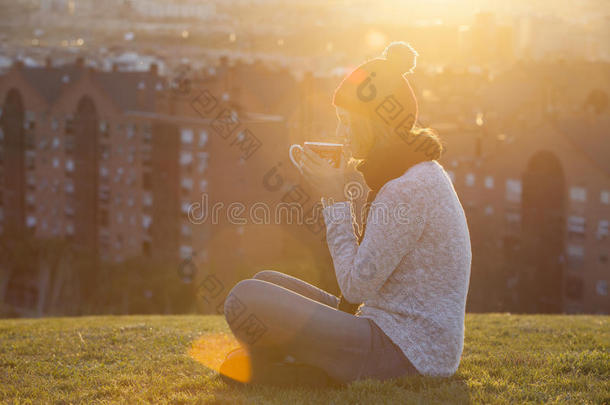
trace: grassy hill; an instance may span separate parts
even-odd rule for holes
[[[465,348],[458,373],[450,379],[422,378],[404,378],[382,383],[369,380],[354,383],[347,388],[316,390],[251,387],[236,388],[226,385],[213,370],[235,344],[223,319],[218,316],[137,316],[0,320],[0,402],[65,403],[87,402],[226,403],[328,404],[435,403],[610,403],[610,325],[609,316],[522,316],[505,314],[467,315]]]

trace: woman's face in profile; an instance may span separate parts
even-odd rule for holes
[[[365,159],[372,146],[372,139],[364,139],[360,136],[355,136],[349,112],[337,106],[337,111],[338,123],[336,133],[338,138],[346,147],[350,151],[353,158],[360,159]]]

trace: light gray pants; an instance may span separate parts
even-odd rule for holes
[[[227,297],[224,306],[225,317],[236,338],[254,354],[252,362],[262,358],[277,360],[289,355],[300,362],[321,368],[331,377],[338,381],[345,383],[369,377],[383,380],[400,376],[417,374],[416,370],[403,353],[372,320],[346,313],[337,309],[339,298],[304,281],[276,271],[266,270],[256,274],[253,279],[244,280],[236,284]]]

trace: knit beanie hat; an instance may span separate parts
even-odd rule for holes
[[[404,42],[392,42],[385,49],[381,57],[370,60],[362,64],[344,78],[334,93],[333,102],[334,106],[343,108],[349,112],[362,115],[370,119],[379,121],[391,127],[399,136],[403,137],[407,135],[417,120],[418,108],[416,97],[409,83],[404,74],[412,72],[416,65],[416,58],[418,54],[410,45]]]

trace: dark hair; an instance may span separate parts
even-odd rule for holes
[[[358,116],[350,121],[351,129],[353,137],[367,137],[372,143],[371,148],[366,158],[360,160],[356,168],[362,172],[368,185],[375,194],[386,182],[403,174],[411,167],[421,162],[440,159],[444,149],[443,145],[436,131],[431,128],[414,125],[408,133],[404,134],[376,120],[367,119],[362,116]]]
[[[373,145],[370,156],[374,156],[376,151],[389,145],[390,147],[397,146],[403,153],[402,159],[412,160],[414,163],[422,160],[438,160],[442,155],[444,148],[436,130],[428,127],[424,127],[414,124],[409,133],[404,134],[378,120],[366,115],[350,113],[350,129],[354,137],[373,139]],[[390,142],[380,142],[380,138],[384,138]]]
[[[423,151],[428,160],[439,160],[445,149],[436,130],[429,127],[419,127],[418,125],[414,125],[407,137],[401,137],[404,142],[408,144],[411,142],[414,146],[414,152]]]

